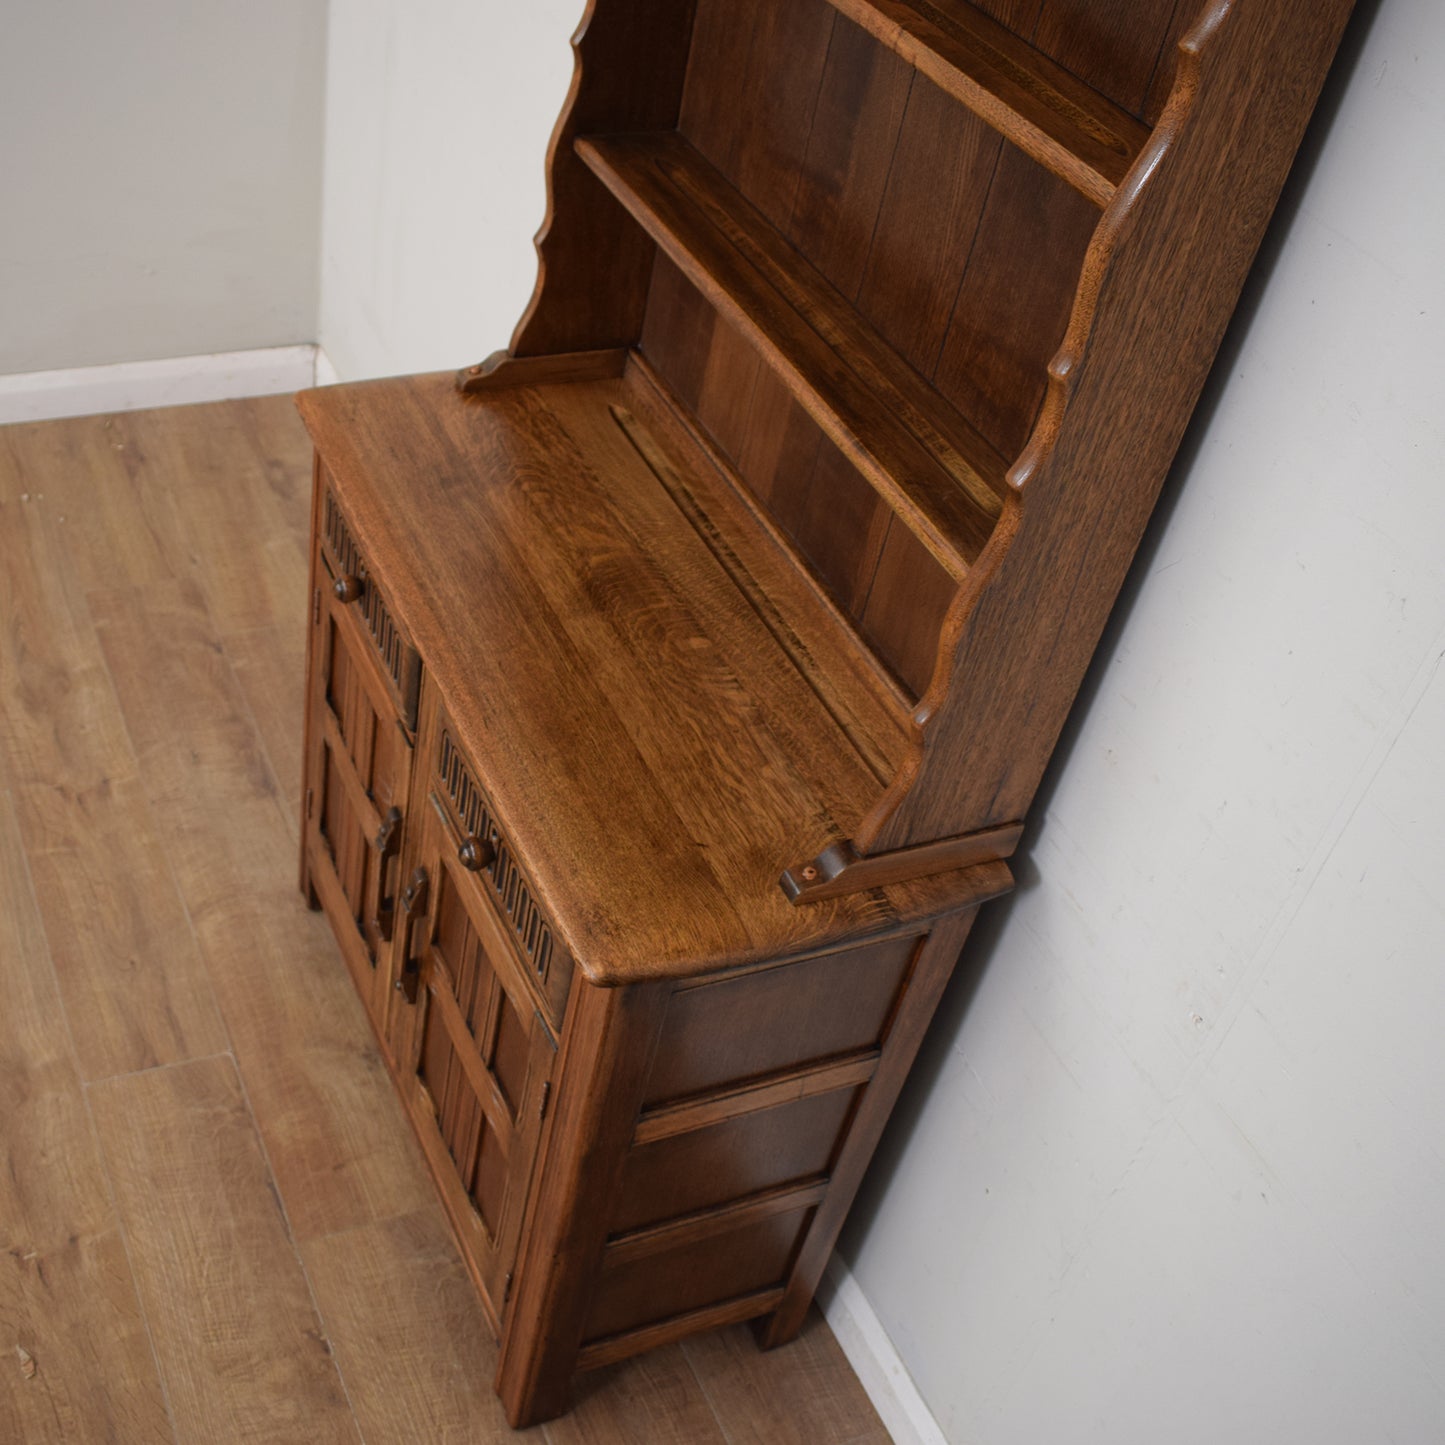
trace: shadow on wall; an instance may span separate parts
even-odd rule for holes
[[[1025,833],[1012,864],[1017,880],[1016,892],[983,908],[966,947],[962,963],[948,986],[845,1228],[839,1249],[851,1260],[866,1239],[883,1196],[959,1036],[1018,897],[1040,881],[1030,856],[1055,792],[1126,629],[1194,463],[1205,442],[1221,398],[1234,373],[1263,296],[1271,280],[1378,13],[1382,0],[1358,0],[1301,146],[1189,426],[1033,804]]]

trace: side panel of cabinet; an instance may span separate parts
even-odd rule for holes
[[[764,1344],[780,1344],[797,1332],[857,1188],[972,922],[972,909],[938,920],[931,929],[680,983],[601,989],[580,983],[569,1002],[555,1121],[534,1203],[526,1260],[499,1367],[498,1388],[514,1426],[534,1424],[566,1409],[571,1376],[715,1326],[753,1319]]]

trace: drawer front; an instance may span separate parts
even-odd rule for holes
[[[336,500],[330,481],[323,467],[321,473],[322,501],[320,518],[321,558],[324,566],[318,568],[318,578],[334,590],[332,595],[353,613],[359,632],[368,640],[396,705],[396,710],[409,732],[416,729],[421,667],[419,656],[397,621],[381,587],[366,561]]]
[[[573,975],[573,961],[540,904],[536,890],[467,757],[456,742],[454,729],[443,708],[437,707],[435,722],[426,727],[426,745],[431,759],[432,787],[458,837],[472,843],[482,864],[472,873],[479,895],[493,913],[542,1010],[554,1028],[560,1028]]]

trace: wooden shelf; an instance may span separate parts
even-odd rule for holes
[[[879,40],[1038,162],[1100,206],[1106,205],[1150,135],[1147,127],[964,0],[829,0],[835,9]]]
[[[952,577],[961,580],[989,536],[1002,507],[1006,464],[996,451],[903,360],[871,325],[686,140],[670,132],[635,136],[579,138],[574,145],[578,154],[726,320],[752,339],[798,401],[890,505]]]

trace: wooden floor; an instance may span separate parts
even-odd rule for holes
[[[496,1352],[332,939],[295,891],[310,452],[287,398],[0,428],[0,1440],[6,1445],[119,1441],[487,1442],[512,1438],[489,1387]],[[818,1317],[794,1345],[763,1356],[742,1328],[698,1338],[590,1378],[572,1415],[524,1434],[557,1445],[771,1442],[871,1445],[889,1438]]]

